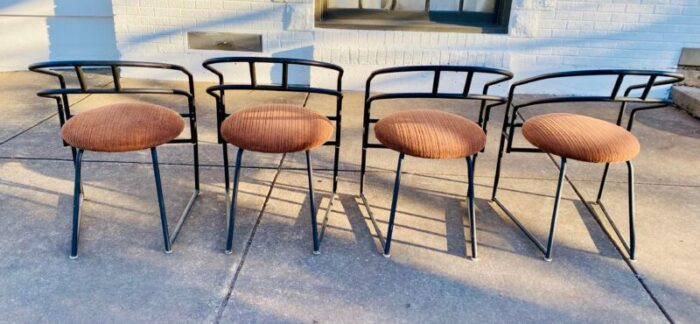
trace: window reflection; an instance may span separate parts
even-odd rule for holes
[[[430,0],[429,7],[429,11],[453,11],[476,12],[495,13],[496,0]],[[361,0],[361,9],[379,9],[392,10],[401,11],[425,11],[426,0]],[[328,8],[335,9],[360,9],[360,0],[328,0]],[[462,7],[460,11],[460,2],[462,2]]]

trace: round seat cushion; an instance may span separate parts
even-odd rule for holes
[[[221,134],[225,141],[245,150],[270,153],[284,153],[306,151],[322,145],[332,136],[334,127],[328,118],[301,106],[285,104],[273,104],[247,108],[236,112],[232,114],[224,120],[221,126]]]
[[[454,114],[440,111],[421,109],[417,110],[408,110],[392,114],[379,120],[374,127],[375,136],[386,147],[405,154],[418,157],[436,159],[445,159],[462,158],[473,155],[484,147],[486,140],[485,134],[480,126],[464,117]]]
[[[628,161],[637,156],[640,150],[640,145],[636,137],[624,128],[609,122],[586,116],[567,113],[553,113],[534,117],[526,120],[523,126],[523,135],[532,144],[543,151],[563,157],[587,162],[600,163],[607,163]]]
[[[61,135],[65,142],[76,148],[85,150],[103,152],[123,152],[140,150],[155,147],[175,139],[182,131],[185,125],[183,119],[177,112],[162,106],[144,103],[119,103],[96,108],[76,115],[66,121],[61,130]]]

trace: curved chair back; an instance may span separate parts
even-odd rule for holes
[[[188,119],[190,128],[190,137],[174,139],[171,143],[188,143],[197,144],[196,114],[194,100],[195,92],[192,74],[182,66],[162,63],[125,61],[85,60],[77,60],[75,61],[59,61],[35,63],[29,66],[29,71],[50,75],[58,78],[60,88],[45,89],[38,92],[37,96],[55,99],[57,103],[58,115],[61,126],[73,116],[70,110],[69,95],[84,94],[129,94],[174,95],[186,97],[188,101],[188,112],[179,114],[184,118]],[[189,87],[185,90],[156,87],[142,88],[125,87],[122,85],[120,71],[126,67],[133,68],[170,70],[182,72],[186,77]],[[113,86],[109,88],[97,88],[89,87],[86,81],[85,69],[93,69],[110,70]],[[73,71],[77,77],[78,87],[74,88],[68,87],[64,75],[58,71]]]
[[[630,109],[629,116],[626,126],[627,130],[631,130],[636,113],[640,111],[661,108],[673,104],[667,99],[650,97],[651,91],[655,88],[676,83],[683,80],[682,75],[661,71],[623,70],[585,70],[553,73],[540,75],[513,83],[510,89],[508,97],[508,104],[505,112],[491,198],[517,226],[537,247],[544,255],[546,261],[551,261],[551,256],[556,222],[563,183],[566,177],[566,157],[562,156],[561,161],[558,165],[559,173],[557,188],[548,239],[546,243],[542,244],[497,197],[502,161],[504,154],[504,145],[507,153],[514,152],[529,152],[536,153],[544,151],[534,147],[513,147],[513,140],[515,129],[523,127],[525,119],[520,112],[521,109],[551,104],[582,102],[615,103],[620,104],[616,122],[617,126],[622,126],[624,113],[629,103],[634,103],[640,105]],[[595,96],[578,95],[572,96],[559,96],[531,99],[526,99],[516,104],[514,101],[518,88],[548,81],[552,81],[560,83],[564,80],[579,79],[584,77],[608,78],[614,82],[609,95]],[[634,200],[634,173],[631,161],[627,160],[628,182],[629,242],[624,238],[617,226],[602,204],[601,200],[611,162],[606,161],[596,201],[623,247],[633,261],[635,257]],[[600,220],[599,214],[581,194],[574,188],[589,212],[594,215],[596,219]],[[625,78],[646,79],[646,82],[631,85],[622,91]]]
[[[642,104],[630,110],[626,128],[631,130],[636,113],[640,111],[665,107],[674,104],[669,99],[650,97],[651,91],[660,87],[677,83],[684,79],[682,75],[663,71],[625,70],[582,70],[576,71],[560,72],[540,75],[515,82],[511,86],[508,96],[508,102],[503,124],[501,146],[503,146],[503,140],[507,138],[506,152],[541,152],[537,148],[513,147],[513,139],[516,128],[522,127],[523,122],[516,122],[518,118],[523,119],[519,111],[523,108],[555,103],[586,102],[613,103],[620,103],[616,125],[622,126],[624,113],[629,103]],[[516,104],[514,100],[519,88],[541,82],[565,79],[580,78],[584,77],[608,77],[615,81],[607,96],[558,96],[526,100]],[[646,78],[646,82],[627,86],[624,91],[622,86],[626,78]]]
[[[224,119],[231,114],[226,112],[224,99],[226,91],[233,91],[250,90],[292,92],[314,93],[336,97],[336,115],[327,117],[336,124],[335,139],[324,144],[339,147],[340,143],[341,116],[342,106],[342,83],[343,69],[339,66],[333,64],[317,61],[301,59],[260,57],[222,57],[209,59],[203,62],[203,67],[217,75],[219,84],[209,87],[206,91],[216,99],[217,109],[217,125],[218,139],[220,144],[224,143],[221,133],[221,125]],[[289,83],[289,66],[297,66],[323,69],[336,72],[336,88],[322,88],[309,85],[293,85]],[[245,83],[229,83],[225,81],[224,74],[214,66],[227,63],[248,64],[249,82]],[[259,84],[257,78],[257,63],[278,64],[282,65],[282,73],[281,84]]]
[[[371,125],[376,123],[380,120],[372,116],[372,104],[377,101],[397,99],[444,99],[473,100],[480,101],[480,109],[477,123],[486,131],[490,111],[493,107],[507,103],[507,99],[502,96],[488,94],[490,87],[505,82],[513,78],[512,72],[501,69],[473,66],[457,66],[433,65],[431,66],[412,66],[394,67],[377,70],[370,74],[366,82],[364,108],[363,136],[362,143],[361,173],[360,192],[363,192],[367,149],[372,148],[386,148],[381,143],[369,143],[369,134]],[[371,94],[373,80],[378,76],[404,73],[410,72],[424,72],[433,74],[432,83],[429,91],[419,92],[399,92]],[[440,91],[441,76],[446,72],[466,73],[465,81],[462,93],[450,93]],[[474,90],[474,78],[487,78],[481,89]]]

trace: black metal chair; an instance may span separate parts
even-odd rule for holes
[[[468,197],[472,258],[477,259],[477,248],[474,202],[474,165],[477,153],[483,150],[486,138],[486,128],[491,108],[506,103],[506,98],[488,94],[490,87],[509,80],[513,77],[511,72],[499,69],[467,66],[406,66],[382,69],[373,72],[368,78],[366,83],[360,182],[360,195],[383,248],[383,256],[389,257],[400,184],[402,161],[405,155],[435,159],[446,159],[465,158],[468,166]],[[398,162],[386,238],[385,239],[372,212],[364,192],[367,152],[371,148],[389,148],[399,152]],[[377,101],[394,99],[441,99],[474,100],[481,101],[478,124],[451,113],[427,110],[412,110],[395,113],[381,119],[373,118],[371,114],[372,104]],[[378,76],[395,75],[406,72],[433,73],[431,90],[423,92],[407,92],[371,94],[372,81]],[[441,74],[453,72],[466,74],[462,93],[448,93],[439,91]],[[484,84],[481,92],[471,93],[473,81],[477,75],[488,79]],[[381,143],[369,143],[370,126],[374,124],[375,136]],[[440,143],[435,146],[430,143]]]
[[[243,57],[225,57],[206,60],[202,66],[218,76],[219,84],[208,88],[206,92],[216,98],[218,135],[218,141],[222,146],[225,169],[225,181],[227,208],[227,236],[225,253],[232,253],[237,195],[242,156],[244,150],[268,153],[283,153],[281,165],[287,153],[304,151],[306,156],[313,241],[313,253],[318,255],[330,211],[336,198],[338,175],[339,152],[341,136],[341,115],[343,94],[341,92],[343,69],[337,65],[309,60],[285,58]],[[226,113],[225,102],[225,92],[240,90],[274,91],[312,93],[336,97],[336,108],[335,115],[323,116],[304,107],[291,105],[268,105],[249,107],[232,114]],[[319,235],[314,196],[310,150],[320,145],[330,145],[334,147],[333,181],[331,202],[325,214]],[[289,84],[289,66],[319,69],[337,74],[336,88],[332,89],[315,87],[308,85]],[[226,83],[222,72],[213,66],[226,63],[239,63],[248,65],[250,83]],[[281,84],[259,84],[256,75],[256,63],[281,65]],[[227,144],[232,144],[238,147],[236,158],[232,194],[230,191],[228,153]],[[328,140],[334,131],[334,139]],[[331,122],[336,122],[334,127]]]
[[[191,73],[181,66],[161,63],[121,61],[84,61],[61,61],[37,63],[30,66],[29,70],[57,77],[60,84],[59,88],[42,90],[36,95],[56,100],[64,146],[70,145],[75,169],[72,236],[70,258],[75,259],[78,255],[78,248],[81,204],[83,197],[83,188],[81,178],[81,165],[84,151],[115,152],[123,152],[150,149],[154,171],[163,235],[165,253],[171,253],[171,247],[187,217],[200,190],[196,116],[194,100],[194,85]],[[192,145],[194,164],[194,191],[171,234],[170,234],[164,202],[156,147],[168,143],[188,143]],[[156,105],[136,103],[123,103],[99,107],[76,115],[71,114],[69,96],[78,94],[176,95],[186,97],[188,105],[188,113],[179,114],[169,108]],[[186,90],[155,87],[151,88],[135,88],[122,86],[120,72],[120,68],[131,68],[154,69],[178,71],[186,75],[188,86]],[[96,69],[110,71],[114,87],[108,88],[96,88],[87,86],[85,74],[87,69]],[[64,75],[58,71],[74,72],[80,85],[76,88],[68,88]],[[185,126],[183,118],[189,121],[190,138],[177,138]]]
[[[588,210],[600,219],[592,204],[599,205],[631,260],[635,259],[636,240],[635,235],[634,188],[633,159],[639,151],[639,143],[630,132],[637,113],[645,110],[662,108],[673,104],[670,100],[649,97],[651,90],[656,87],[673,84],[682,81],[683,77],[678,74],[660,71],[626,70],[586,70],[555,73],[540,75],[513,83],[509,91],[507,107],[504,118],[493,190],[492,199],[539,249],[544,254],[545,260],[551,261],[553,241],[563,182],[566,177],[567,158],[594,163],[606,163],[595,203],[584,202]],[[504,148],[506,153],[517,152],[535,153],[542,152],[560,156],[559,175],[548,239],[545,247],[505,206],[496,196],[499,184]],[[583,77],[608,77],[613,85],[609,96],[559,96],[525,100],[515,103],[517,91],[521,87],[539,82]],[[601,201],[610,164],[617,162],[626,162],[628,173],[629,243],[625,240],[605,208]],[[621,103],[615,124],[594,118],[573,114],[551,114],[541,115],[525,120],[520,111],[521,109],[551,104],[572,103],[577,102]],[[528,141],[536,147],[513,147],[515,128],[523,128],[523,133]],[[644,78],[645,83],[631,85],[620,95],[626,77],[633,78]],[[630,109],[626,128],[620,127],[629,104],[640,105]],[[631,95],[635,91],[639,91],[639,95]]]

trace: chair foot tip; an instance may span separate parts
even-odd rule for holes
[[[167,254],[171,254],[172,252],[172,250],[164,250],[164,253]]]
[[[227,255],[229,255],[233,253],[233,251],[231,250],[226,250],[223,252]]]
[[[69,259],[71,260],[75,260],[78,259],[78,255],[69,255]]]
[[[311,253],[314,255],[319,255],[322,253],[320,251],[316,250],[315,250]]]
[[[470,257],[470,260],[473,261],[477,261],[480,259],[477,257]]]
[[[544,261],[549,262],[553,261],[552,260],[552,258],[550,257],[544,257]]]
[[[383,253],[385,254],[382,254],[384,258],[390,258],[390,254],[389,254]]]

